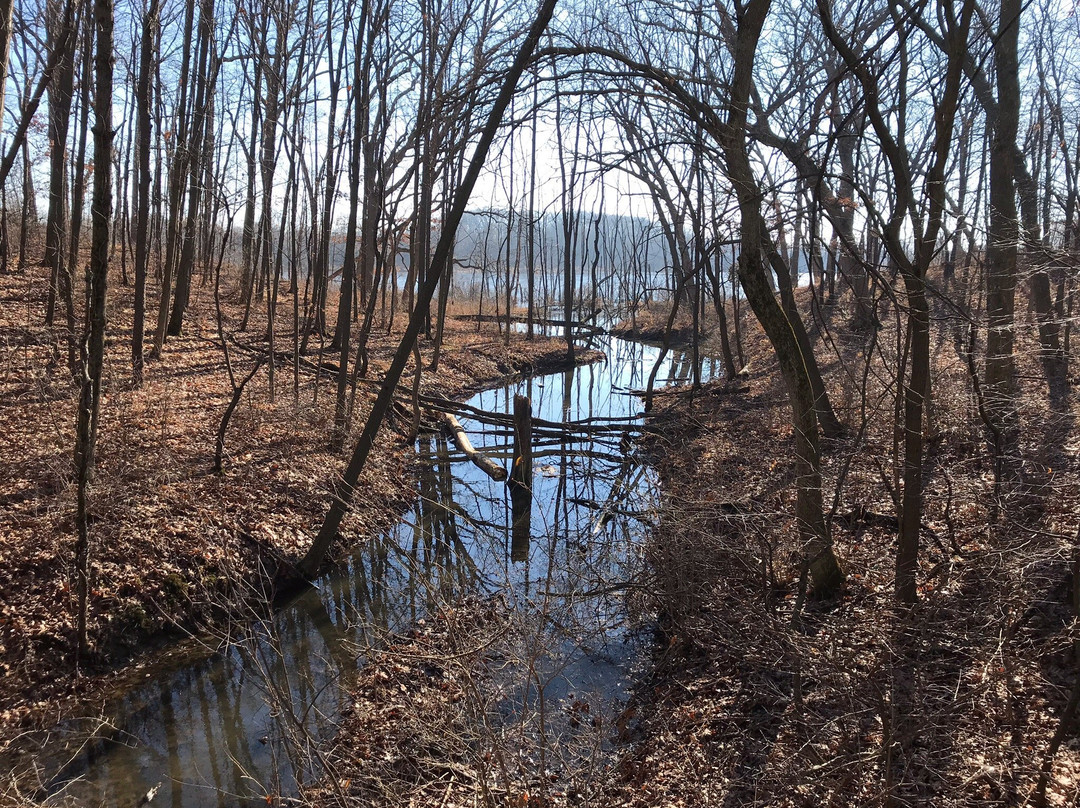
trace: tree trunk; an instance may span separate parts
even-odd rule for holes
[[[1003,0],[1000,12],[999,29],[994,48],[998,94],[996,124],[992,135],[990,165],[990,218],[987,242],[986,303],[988,322],[984,384],[987,411],[993,423],[993,451],[998,463],[998,475],[1011,476],[1019,472],[1019,424],[1016,406],[1016,374],[1014,356],[1014,302],[1017,277],[1017,244],[1019,233],[1015,200],[1015,147],[1019,121],[1020,95],[1018,77],[1018,30],[1021,0]]]
[[[154,339],[153,354],[157,357],[162,351],[169,319],[169,305],[172,295],[172,284],[177,242],[180,235],[181,210],[189,160],[188,145],[189,118],[188,113],[188,81],[190,72],[191,50],[194,22],[195,0],[187,0],[185,12],[179,94],[178,102],[175,111],[175,143],[169,175],[169,208],[165,215],[165,257],[162,269],[162,280]]]
[[[188,176],[180,180],[189,182],[186,214],[183,218],[183,228],[179,259],[177,266],[174,299],[167,332],[169,336],[177,336],[181,333],[184,315],[190,298],[190,287],[194,269],[196,228],[201,196],[201,181],[203,173],[203,162],[206,158],[203,147],[210,90],[208,88],[213,82],[210,54],[214,12],[213,0],[202,0],[199,16],[198,52],[195,75],[194,111],[184,168]]]
[[[69,14],[60,19],[54,3],[51,12],[53,16],[51,36],[53,47],[59,54],[56,80],[49,88],[49,119],[50,167],[49,204],[46,225],[46,240],[43,264],[49,268],[51,277],[46,314],[46,324],[52,325],[55,314],[55,304],[58,294],[65,309],[69,331],[74,327],[74,318],[71,277],[64,275],[66,268],[63,252],[67,214],[67,147],[74,79],[74,47],[66,51],[62,50],[64,43],[76,41],[76,22]],[[74,341],[74,335],[69,333],[70,339]]]
[[[137,387],[142,383],[144,358],[143,351],[145,328],[145,291],[149,252],[149,234],[151,173],[150,162],[152,127],[151,94],[152,67],[158,32],[159,0],[152,0],[144,17],[140,51],[140,63],[136,91],[137,121],[136,146],[136,159],[138,183],[136,204],[134,318],[132,349],[133,382]]]
[[[751,75],[757,42],[770,6],[770,0],[752,0],[745,8],[735,45],[733,76],[726,128],[721,143],[728,165],[729,176],[737,194],[742,226],[739,277],[746,296],[774,349],[789,393],[795,442],[797,501],[795,514],[803,544],[803,557],[814,591],[823,597],[835,593],[844,583],[845,575],[834,554],[832,542],[823,514],[818,427],[814,393],[806,368],[806,362],[792,326],[769,286],[765,252],[775,252],[760,212],[764,197],[753,174],[746,148],[746,125]]]
[[[13,7],[13,0],[0,0],[0,111],[4,110],[5,90],[8,72],[8,67],[11,37],[12,33]],[[0,120],[0,134],[3,130],[3,122]]]
[[[339,350],[339,363],[335,404],[334,424],[331,440],[331,450],[337,452],[343,447],[347,436],[347,406],[348,366],[351,348],[351,335],[353,288],[356,278],[357,231],[361,205],[360,192],[362,151],[367,132],[369,98],[364,70],[366,59],[354,54],[354,128],[349,157],[349,214],[346,232],[345,252],[341,278],[337,328],[334,341]],[[357,38],[357,49],[366,44],[364,37],[370,11],[370,0],[363,0]]]
[[[111,207],[111,171],[104,168],[95,172],[92,209],[91,284],[88,294],[88,328],[85,368],[79,402],[76,445],[76,464],[78,472],[77,530],[76,555],[78,607],[77,631],[79,656],[84,658],[88,651],[87,611],[89,588],[89,533],[88,486],[93,465],[98,425],[106,322],[106,299]],[[95,163],[106,168],[112,164],[113,0],[94,0],[94,18],[97,44],[95,61],[96,75],[94,145]]]
[[[78,144],[73,156],[74,181],[72,188],[68,250],[66,256],[60,256],[63,265],[59,275],[68,286],[67,293],[71,294],[78,262],[85,193],[87,129],[89,124],[91,75],[93,56],[93,36],[92,21],[88,18],[85,27],[85,56],[81,73],[80,113],[78,127]],[[68,336],[68,365],[73,379],[79,378],[78,354],[73,316],[69,321]],[[89,294],[90,280],[87,276],[86,289]]]

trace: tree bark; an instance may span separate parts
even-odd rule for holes
[[[97,437],[106,323],[106,299],[112,201],[111,172],[106,168],[112,164],[113,0],[94,0],[94,20],[96,35],[95,71],[96,75],[94,143],[95,162],[104,168],[95,172],[92,208],[92,236],[90,266],[91,287],[88,291],[88,330],[84,368],[77,420],[76,461],[78,476],[76,561],[78,605],[77,631],[79,656],[84,658],[88,651],[87,613],[89,586],[89,532],[88,489]]]
[[[998,462],[999,477],[1019,472],[1019,423],[1016,405],[1016,373],[1014,355],[1014,316],[1019,232],[1015,199],[1016,184],[1015,147],[1019,122],[1018,41],[1020,0],[1003,0],[994,50],[997,81],[997,114],[991,142],[989,203],[990,218],[987,242],[986,303],[988,323],[984,385],[987,411],[995,426],[994,455]]]

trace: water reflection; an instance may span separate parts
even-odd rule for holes
[[[531,529],[532,525],[531,514],[533,502],[532,494],[529,488],[523,486],[511,488],[510,494],[511,498],[512,528],[510,558],[512,562],[524,562],[528,560],[531,543]]]
[[[640,401],[629,392],[643,387],[660,351],[656,347],[604,337],[595,344],[607,353],[609,361],[520,382],[476,395],[467,403],[481,411],[512,414],[515,394],[530,398],[534,425],[532,487],[509,489],[463,459],[442,435],[421,435],[416,447],[421,460],[413,509],[396,528],[358,548],[345,564],[269,618],[254,622],[243,635],[212,649],[193,641],[180,645],[146,677],[128,687],[113,709],[115,730],[88,743],[49,785],[53,803],[134,805],[153,788],[159,789],[152,804],[183,806],[232,805],[296,791],[297,785],[321,774],[304,747],[305,734],[316,740],[326,737],[345,704],[364,647],[416,621],[433,607],[466,595],[503,597],[523,618],[507,652],[529,664],[526,678],[507,665],[502,707],[507,720],[530,720],[542,699],[551,705],[569,699],[609,704],[623,693],[633,652],[627,642],[625,607],[619,587],[635,575],[640,540],[653,515],[657,495],[654,474],[634,458],[628,436],[640,425]],[[465,413],[460,418],[477,449],[510,466],[514,436],[506,421]],[[686,353],[671,351],[657,376],[658,385],[688,379],[692,370]],[[53,730],[75,743],[85,740],[86,724],[75,722]],[[706,380],[721,370],[708,358],[701,369]],[[56,753],[45,765],[56,772],[64,757]]]

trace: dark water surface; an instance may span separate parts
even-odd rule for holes
[[[416,445],[422,463],[414,507],[395,528],[358,548],[346,561],[266,621],[247,626],[238,637],[187,640],[149,664],[119,696],[105,726],[87,742],[87,722],[73,722],[55,729],[53,735],[71,741],[71,750],[42,760],[52,804],[133,806],[155,787],[154,806],[234,806],[297,790],[297,780],[314,776],[294,764],[299,725],[315,740],[327,738],[348,698],[348,686],[364,650],[388,631],[406,628],[435,607],[469,596],[502,598],[521,619],[504,653],[523,664],[507,664],[499,695],[507,721],[526,722],[540,699],[548,705],[588,704],[592,715],[615,714],[630,685],[631,666],[641,656],[627,617],[625,589],[639,569],[639,546],[654,517],[658,494],[654,473],[636,458],[630,440],[641,425],[641,401],[629,392],[645,387],[659,349],[606,336],[593,343],[609,357],[605,362],[526,380],[475,395],[468,404],[488,412],[512,413],[515,393],[530,397],[534,418],[552,422],[593,420],[594,430],[539,429],[534,442],[533,496],[526,529],[512,530],[512,503],[506,484],[492,481],[441,436],[422,436]],[[464,414],[459,416],[475,446],[509,468],[512,438],[507,427]],[[690,358],[676,351],[661,366],[655,386],[690,378]],[[705,358],[702,378],[719,376],[721,367]]]

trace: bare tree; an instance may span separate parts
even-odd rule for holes
[[[87,607],[89,588],[89,557],[90,549],[88,495],[98,431],[106,323],[106,300],[112,203],[111,173],[113,133],[112,118],[113,90],[113,0],[95,0],[93,9],[96,46],[95,53],[95,109],[94,146],[95,160],[104,168],[94,173],[90,283],[87,314],[88,328],[78,411],[75,458],[78,474],[77,531],[76,554],[78,609],[78,648],[80,657],[85,657],[88,651]]]
[[[46,315],[46,324],[53,323],[55,305],[58,295],[64,309],[69,347],[75,343],[75,324],[72,282],[64,256],[64,245],[66,233],[68,180],[67,147],[74,79],[74,48],[69,52],[60,45],[77,39],[78,20],[66,13],[61,16],[59,6],[53,3],[50,14],[51,22],[50,33],[54,51],[59,54],[56,82],[49,85],[49,140],[51,145],[50,162],[49,203],[44,257],[42,263],[50,269],[51,279]]]
[[[137,113],[136,153],[137,187],[135,237],[135,287],[132,356],[133,379],[136,385],[141,384],[143,375],[145,323],[145,293],[147,270],[149,262],[149,231],[151,211],[151,180],[150,159],[152,144],[152,71],[159,33],[159,0],[151,0],[144,15],[140,43],[139,70],[136,89]]]
[[[1002,0],[994,51],[997,88],[997,106],[991,143],[989,204],[990,220],[987,238],[986,301],[988,323],[984,388],[999,475],[1006,473],[1015,474],[1019,469],[1019,425],[1016,404],[1017,383],[1014,356],[1014,315],[1017,278],[1017,244],[1019,233],[1015,200],[1016,186],[1015,152],[1019,121],[1020,94],[1018,76],[1018,45],[1021,4],[1018,0]]]
[[[0,0],[0,133],[4,128],[2,118],[4,108],[6,81],[7,83],[9,57],[12,34],[13,12],[14,5],[13,0]]]
[[[929,307],[926,290],[926,274],[936,253],[946,207],[945,181],[973,8],[973,2],[965,1],[958,18],[952,5],[944,6],[946,53],[945,80],[938,94],[933,96],[934,114],[933,137],[928,149],[931,159],[923,185],[924,206],[919,204],[916,180],[918,162],[908,150],[907,142],[888,119],[878,77],[871,72],[866,54],[860,51],[838,30],[833,9],[823,0],[818,0],[818,12],[827,37],[862,89],[867,116],[891,171],[895,196],[891,210],[879,217],[885,224],[882,237],[890,255],[900,269],[907,294],[910,367],[903,382],[904,487],[899,517],[900,533],[897,547],[895,587],[897,599],[904,603],[914,603],[917,598],[916,578],[923,503],[924,416],[931,383]],[[901,75],[907,76],[909,53],[901,46],[899,56]],[[914,235],[913,255],[906,249],[903,229],[906,225]],[[894,19],[899,40],[904,40],[903,24]]]

